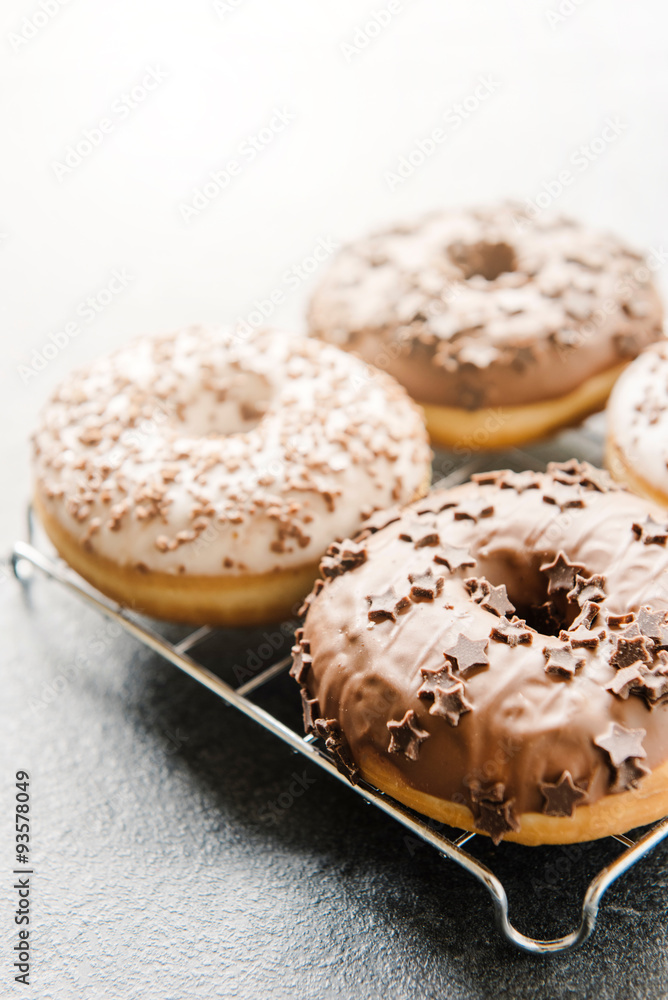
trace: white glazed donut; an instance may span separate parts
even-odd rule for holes
[[[614,388],[607,407],[607,429],[606,462],[613,476],[638,494],[668,507],[668,342],[664,339],[646,349],[626,370]]]
[[[45,408],[34,442],[35,504],[49,536],[63,557],[97,588],[121,602],[158,617],[185,622],[240,625],[275,620],[288,615],[315,579],[319,559],[333,539],[353,535],[367,511],[418,498],[428,487],[430,454],[421,414],[395,380],[334,347],[265,329],[247,338],[230,331],[192,327],[161,338],[142,338],[70,376],[57,390]]]

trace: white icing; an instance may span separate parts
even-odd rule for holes
[[[267,572],[316,560],[334,538],[349,536],[360,526],[362,511],[410,501],[428,477],[430,453],[420,411],[392,379],[333,347],[264,330],[245,340],[230,331],[193,327],[160,339],[142,338],[68,378],[47,405],[35,441],[36,489],[49,514],[82,544],[119,564],[164,572],[215,575]]]
[[[621,452],[625,464],[643,480],[663,493],[668,493],[668,342],[664,340],[651,346],[632,362],[617,381],[610,398],[607,411],[608,432]]]

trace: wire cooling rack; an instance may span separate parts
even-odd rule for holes
[[[229,684],[197,660],[197,650],[220,630],[204,627],[194,630],[178,641],[171,641],[155,629],[157,624],[107,599],[84,581],[59,558],[46,552],[41,544],[37,544],[34,520],[30,508],[28,514],[28,542],[17,541],[11,554],[15,577],[25,586],[35,569],[111,619],[149,648],[281,740],[291,748],[403,826],[414,837],[435,849],[443,857],[456,863],[482,883],[492,899],[497,927],[506,940],[523,951],[536,954],[564,952],[581,945],[594,930],[602,897],[611,884],[668,836],[668,817],[640,833],[637,840],[622,835],[606,839],[623,845],[624,849],[613,861],[602,867],[588,885],[582,900],[579,926],[571,932],[555,939],[543,940],[526,934],[517,929],[510,920],[508,896],[504,883],[486,864],[463,848],[478,835],[465,831],[448,829],[449,835],[433,827],[428,820],[364,781],[354,786],[338,771],[322,740],[313,735],[305,736],[257,704],[255,699],[270,683],[289,669],[290,657],[280,659],[246,681],[235,686]],[[538,469],[545,466],[547,461],[577,457],[600,463],[601,438],[595,424],[565,435],[546,446],[494,455],[460,456],[437,452],[435,464],[436,486],[450,486],[465,481],[475,472],[493,468]],[[523,866],[529,871],[537,848],[524,848]],[[504,844],[497,852],[502,862]]]

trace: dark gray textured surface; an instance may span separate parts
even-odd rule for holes
[[[667,843],[614,886],[605,898],[594,938],[580,952],[544,960],[514,952],[497,936],[487,895],[471,878],[426,847],[412,843],[399,828],[224,705],[54,585],[36,577],[25,593],[9,578],[0,587],[3,646],[3,852],[6,887],[11,886],[9,804],[13,771],[22,766],[31,772],[34,828],[34,959],[31,992],[8,984],[8,996],[18,992],[45,1000],[80,997],[157,1000],[281,997],[653,997],[668,997]],[[527,849],[475,841],[475,851],[505,876],[511,887],[511,911],[521,930],[552,936],[571,929],[577,921],[577,900],[588,877],[617,852],[610,842],[573,849]],[[236,632],[203,648],[205,662],[243,669],[263,636]],[[293,689],[279,681],[269,694],[268,707],[290,719],[294,711]],[[3,903],[3,982],[11,984],[7,956],[12,917]]]

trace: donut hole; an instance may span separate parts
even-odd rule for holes
[[[174,404],[171,423],[185,436],[198,438],[207,437],[226,437],[248,433],[258,426],[264,418],[272,401],[272,388],[268,381],[252,373],[237,374],[232,381],[223,386],[211,384],[184,402]]]
[[[478,275],[489,281],[495,281],[502,273],[515,271],[517,267],[517,260],[514,248],[506,242],[500,242],[494,243],[482,241],[474,244],[455,243],[449,249],[449,254],[452,260],[463,273],[465,280]]]
[[[515,608],[515,614],[542,635],[558,636],[560,631],[569,627],[581,611],[577,602],[567,600],[567,591],[563,589],[548,593],[549,576],[539,568],[553,557],[546,559],[544,554],[530,553],[520,554],[514,551],[496,552],[480,563],[480,573],[494,586],[505,585],[508,598]]]

